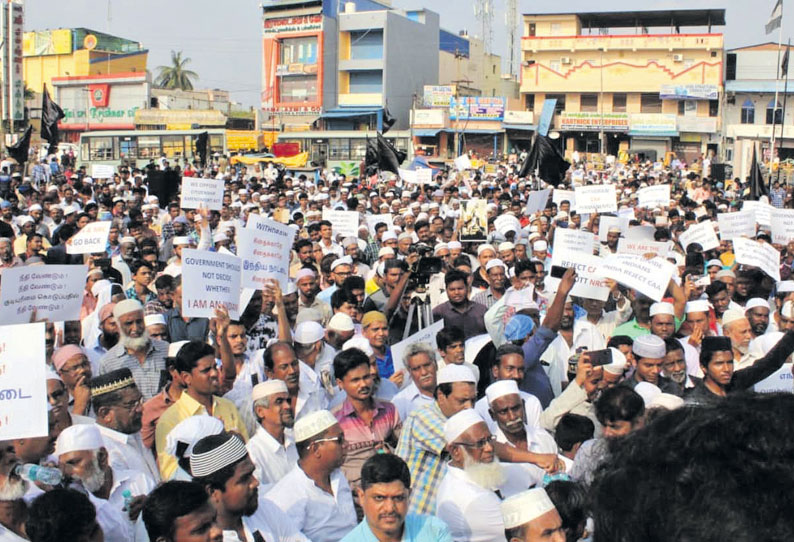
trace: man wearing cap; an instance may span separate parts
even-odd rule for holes
[[[128,369],[119,369],[94,378],[90,382],[93,408],[96,413],[96,424],[103,438],[104,446],[108,452],[110,465],[117,470],[134,471],[143,474],[153,488],[160,480],[160,475],[152,454],[143,444],[140,433],[142,425],[142,397],[136,386],[131,373]]]
[[[507,285],[507,265],[501,259],[495,258],[488,261],[485,267],[489,285],[486,290],[476,293],[472,299],[476,303],[482,304],[487,308],[492,307],[504,295]]]
[[[744,312],[750,323],[750,330],[753,338],[757,338],[767,333],[769,327],[770,317],[770,307],[767,300],[759,298],[751,298],[745,305]]]
[[[732,309],[727,309],[722,316],[722,324],[723,334],[731,340],[737,370],[753,364],[754,357],[749,351],[750,342],[753,338],[751,325],[746,315],[747,313],[740,310]]]
[[[185,386],[180,374],[175,365],[176,355],[187,340],[169,344],[166,360],[166,370],[169,378],[162,391],[144,403],[142,411],[142,422],[141,435],[144,445],[150,450],[154,447],[156,425],[161,415],[175,402],[180,398]]]
[[[59,467],[65,476],[80,482],[97,510],[97,520],[108,540],[134,540],[134,522],[140,513],[146,496],[154,487],[141,472],[118,470],[110,466],[108,454],[100,432],[96,425],[78,424],[64,429],[58,436],[55,453]]]
[[[157,339],[151,339],[145,329],[143,306],[139,301],[129,299],[117,303],[112,311],[118,326],[120,339],[118,344],[111,349],[100,360],[99,374],[103,374],[121,368],[126,368],[131,371],[137,385],[145,400],[150,399],[160,391],[160,382],[161,374],[165,369],[165,360],[168,349],[168,343]]]
[[[473,407],[476,399],[476,383],[474,375],[467,367],[451,364],[440,370],[437,375],[437,385],[434,392],[435,402],[417,409],[404,422],[396,452],[408,465],[415,484],[411,497],[410,512],[420,514],[431,514],[435,512],[438,487],[444,471],[443,455],[445,450],[444,425],[449,417],[464,409]]]
[[[478,291],[486,290],[490,285],[487,274],[487,265],[489,261],[496,258],[496,252],[493,246],[489,244],[480,244],[477,249],[477,261],[479,264],[478,270],[474,273],[471,285],[472,288]]]
[[[641,335],[651,333],[650,308],[654,303],[652,299],[643,294],[638,291],[632,290],[630,293],[630,297],[634,314],[634,318],[615,328],[612,334],[613,336],[624,335],[634,339]],[[683,290],[675,281],[671,279],[668,286],[668,290],[672,293],[673,299],[673,313],[676,329],[680,326],[680,322],[685,313],[685,307],[687,300]]]
[[[191,480],[190,457],[192,456],[195,445],[203,438],[212,435],[217,435],[224,432],[224,426],[222,421],[214,417],[204,414],[200,414],[186,418],[179,423],[169,432],[166,442],[164,452],[176,458],[178,465],[172,476],[172,480]]]
[[[69,392],[70,412],[79,415],[88,415],[91,407],[90,402],[91,394],[89,383],[92,376],[91,364],[81,347],[74,345],[66,345],[54,351],[52,358],[53,365]]]
[[[395,373],[388,337],[389,336],[388,323],[386,317],[383,313],[376,311],[371,311],[366,313],[362,319],[362,335],[368,340],[375,354],[379,374],[382,378],[391,379],[398,387],[401,386],[405,376],[403,372]]]
[[[214,349],[206,343],[199,341],[191,341],[181,347],[176,356],[175,367],[185,385],[185,389],[178,400],[173,403],[161,416],[157,423],[155,433],[155,443],[161,477],[166,480],[171,478],[177,466],[176,459],[165,451],[166,439],[171,430],[181,421],[191,416],[206,414],[222,420],[227,430],[239,433],[244,439],[248,438],[246,427],[235,405],[230,401],[218,396],[220,385]]]
[[[599,257],[605,257],[617,253],[617,248],[621,233],[621,230],[619,226],[609,226],[607,233],[606,242],[601,245],[599,253]]]
[[[286,384],[280,380],[269,380],[255,385],[252,392],[253,409],[258,425],[255,432],[246,445],[251,459],[255,466],[254,475],[261,484],[270,485],[282,478],[297,464],[298,456],[292,433],[287,434],[287,429],[292,429],[295,419]]]
[[[239,542],[258,542],[262,540],[278,542],[308,542],[307,538],[300,532],[294,522],[268,500],[259,498],[258,481],[253,475],[255,469],[242,439],[237,435],[230,433],[223,433],[205,437],[196,443],[190,458],[190,467],[194,481],[204,487],[217,514],[216,522],[223,531],[223,540]]]
[[[18,475],[14,469],[22,463],[16,455],[12,440],[0,440],[0,539],[4,542],[24,542],[28,540],[25,529],[25,524],[28,514],[27,504],[23,498],[29,489],[29,483]]]
[[[400,420],[406,420],[411,413],[418,409],[435,401],[434,394],[437,383],[437,370],[436,351],[424,342],[408,344],[403,356],[403,363],[411,378],[411,383],[394,396],[392,400],[399,414]]]
[[[316,309],[322,316],[322,324],[326,325],[333,315],[329,303],[317,299],[317,276],[315,272],[310,269],[302,268],[296,273],[296,283],[299,295],[298,306],[299,315],[302,310],[311,309]]]
[[[265,372],[268,379],[276,379],[284,381],[287,387],[296,420],[314,411],[326,408],[328,399],[324,388],[315,381],[301,375],[300,362],[297,357],[295,351],[290,343],[280,341],[271,344],[265,351],[263,357]]]
[[[545,490],[541,488],[533,488],[509,497],[502,502],[501,509],[505,530],[505,537],[508,542],[566,542],[566,537],[562,520],[554,505]]]
[[[355,527],[357,522],[351,489],[340,468],[345,458],[345,441],[344,432],[333,414],[326,410],[319,410],[295,422],[294,433],[299,459],[297,465],[268,491],[266,498],[271,501],[293,520],[300,531],[315,542],[337,542]]]
[[[663,392],[682,397],[683,391],[680,385],[661,375],[663,365],[666,355],[665,340],[655,335],[642,335],[635,339],[632,348],[634,360],[634,372],[622,384],[633,389],[639,382],[647,382],[660,388]]]

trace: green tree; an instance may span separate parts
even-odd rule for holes
[[[186,65],[191,62],[191,58],[182,58],[182,52],[171,51],[171,66],[160,66],[156,69],[159,71],[155,83],[160,88],[171,89],[190,90],[194,89],[192,80],[199,78],[196,72],[186,69]]]

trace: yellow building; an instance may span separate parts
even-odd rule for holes
[[[539,119],[546,99],[557,99],[551,127],[561,133],[566,154],[603,152],[614,156],[623,150],[646,158],[661,160],[666,152],[673,151],[689,163],[704,153],[717,151],[723,81],[723,34],[712,32],[712,27],[725,25],[725,10],[695,10],[540,14],[524,14],[523,21],[521,91],[524,107]],[[693,33],[682,33],[681,27],[692,27]]]
[[[148,52],[140,43],[83,28],[24,32],[23,38],[23,69],[26,86],[39,94],[45,82],[52,93],[52,79],[56,77],[75,77],[140,72],[146,72]]]

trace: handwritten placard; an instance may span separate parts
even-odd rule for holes
[[[719,235],[722,240],[732,240],[737,237],[754,237],[756,232],[756,227],[755,212],[746,210],[741,212],[729,213],[720,213],[717,215],[719,230]]]
[[[785,244],[794,239],[794,210],[790,209],[781,209],[773,208],[771,212],[771,224],[772,242],[776,244]]]
[[[530,215],[543,210],[546,208],[550,190],[548,189],[537,191],[530,193],[527,205],[527,211]]]
[[[666,258],[672,242],[662,242],[625,239],[619,239],[617,251],[618,253],[638,255],[653,254],[659,257]]]
[[[742,205],[742,210],[749,210],[754,213],[757,224],[768,226],[771,225],[771,214],[774,207],[761,201],[755,201],[745,200]]]
[[[0,292],[0,302],[2,309],[0,313],[0,324],[15,324],[28,323],[35,308],[37,318],[55,322],[60,321],[79,320],[86,282],[87,266],[79,265],[46,265],[38,266],[8,268],[3,271]]]
[[[552,196],[552,201],[559,206],[563,201],[568,201],[572,209],[576,209],[575,194],[573,190],[554,189]]]
[[[182,298],[182,315],[186,317],[205,318],[213,318],[216,309],[222,306],[228,310],[231,319],[235,320],[239,318],[240,312],[240,305],[241,258],[210,251],[190,249],[183,249],[182,260],[183,293]]]
[[[98,164],[91,164],[91,177],[95,179],[112,179],[115,174],[115,170],[114,166],[110,165]]]
[[[735,259],[737,263],[751,266],[758,267],[768,275],[777,281],[780,281],[780,253],[770,244],[759,242],[744,238],[737,238],[733,240]]]
[[[295,235],[295,229],[252,213],[246,227],[239,230],[237,235],[238,251],[242,267],[241,285],[245,288],[263,289],[267,279],[277,279],[283,292],[286,288],[289,278],[290,253]]]
[[[703,250],[706,251],[719,247],[720,243],[714,230],[713,222],[709,221],[694,224],[679,235],[679,242],[685,251],[690,244],[695,243],[700,244]]]
[[[223,201],[224,183],[222,180],[195,178],[191,177],[182,177],[181,202],[182,209],[197,209],[203,205],[208,209],[217,211],[221,210]]]
[[[105,253],[107,246],[107,242],[111,225],[111,221],[103,221],[101,222],[94,222],[86,224],[80,231],[67,241],[67,254],[84,254]]]
[[[592,255],[595,244],[595,236],[591,233],[579,230],[561,228],[554,231],[553,252],[562,251],[581,252]]]
[[[45,339],[45,323],[38,323],[4,326],[0,326],[0,406],[0,441],[48,436],[48,430]]]
[[[472,169],[472,165],[468,155],[464,154],[457,157],[454,161],[455,168],[459,171],[466,171],[464,170]]]
[[[322,216],[323,220],[331,222],[333,231],[335,235],[341,235],[344,237],[357,237],[359,224],[359,213],[356,211],[348,211],[323,209]]]
[[[612,279],[647,296],[655,301],[660,301],[664,296],[675,268],[673,264],[661,258],[646,259],[640,256],[629,254],[618,254],[611,255],[604,259],[601,269],[602,275]]]
[[[610,184],[603,185],[595,185],[575,187],[576,211],[581,214],[588,213],[605,213],[617,211],[617,199],[615,186]]]
[[[392,231],[394,227],[393,222],[393,216],[390,214],[378,214],[376,215],[367,215],[366,218],[368,228],[372,236],[374,237],[376,233],[376,229],[375,228],[377,224],[382,223],[386,224],[387,228],[387,231]]]
[[[670,185],[655,185],[642,188],[639,189],[637,193],[639,207],[648,208],[662,208],[667,207],[670,203]]]
[[[425,185],[432,184],[433,181],[432,176],[432,168],[418,168],[414,170],[415,172],[416,183],[418,184]]]

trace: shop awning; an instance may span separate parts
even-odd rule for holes
[[[375,109],[339,109],[327,111],[320,115],[320,118],[348,118],[353,117],[374,115],[379,113],[383,108],[377,108]]]
[[[471,128],[458,130],[451,128],[446,128],[442,130],[449,133],[458,132],[464,134],[472,134],[491,135],[495,135],[504,133],[503,129],[496,130],[490,129],[475,129]]]
[[[537,125],[527,125],[507,124],[503,124],[503,128],[506,130],[525,131],[531,131],[533,132],[537,130]]]
[[[421,137],[433,137],[437,135],[443,129],[413,129],[414,136]]]

